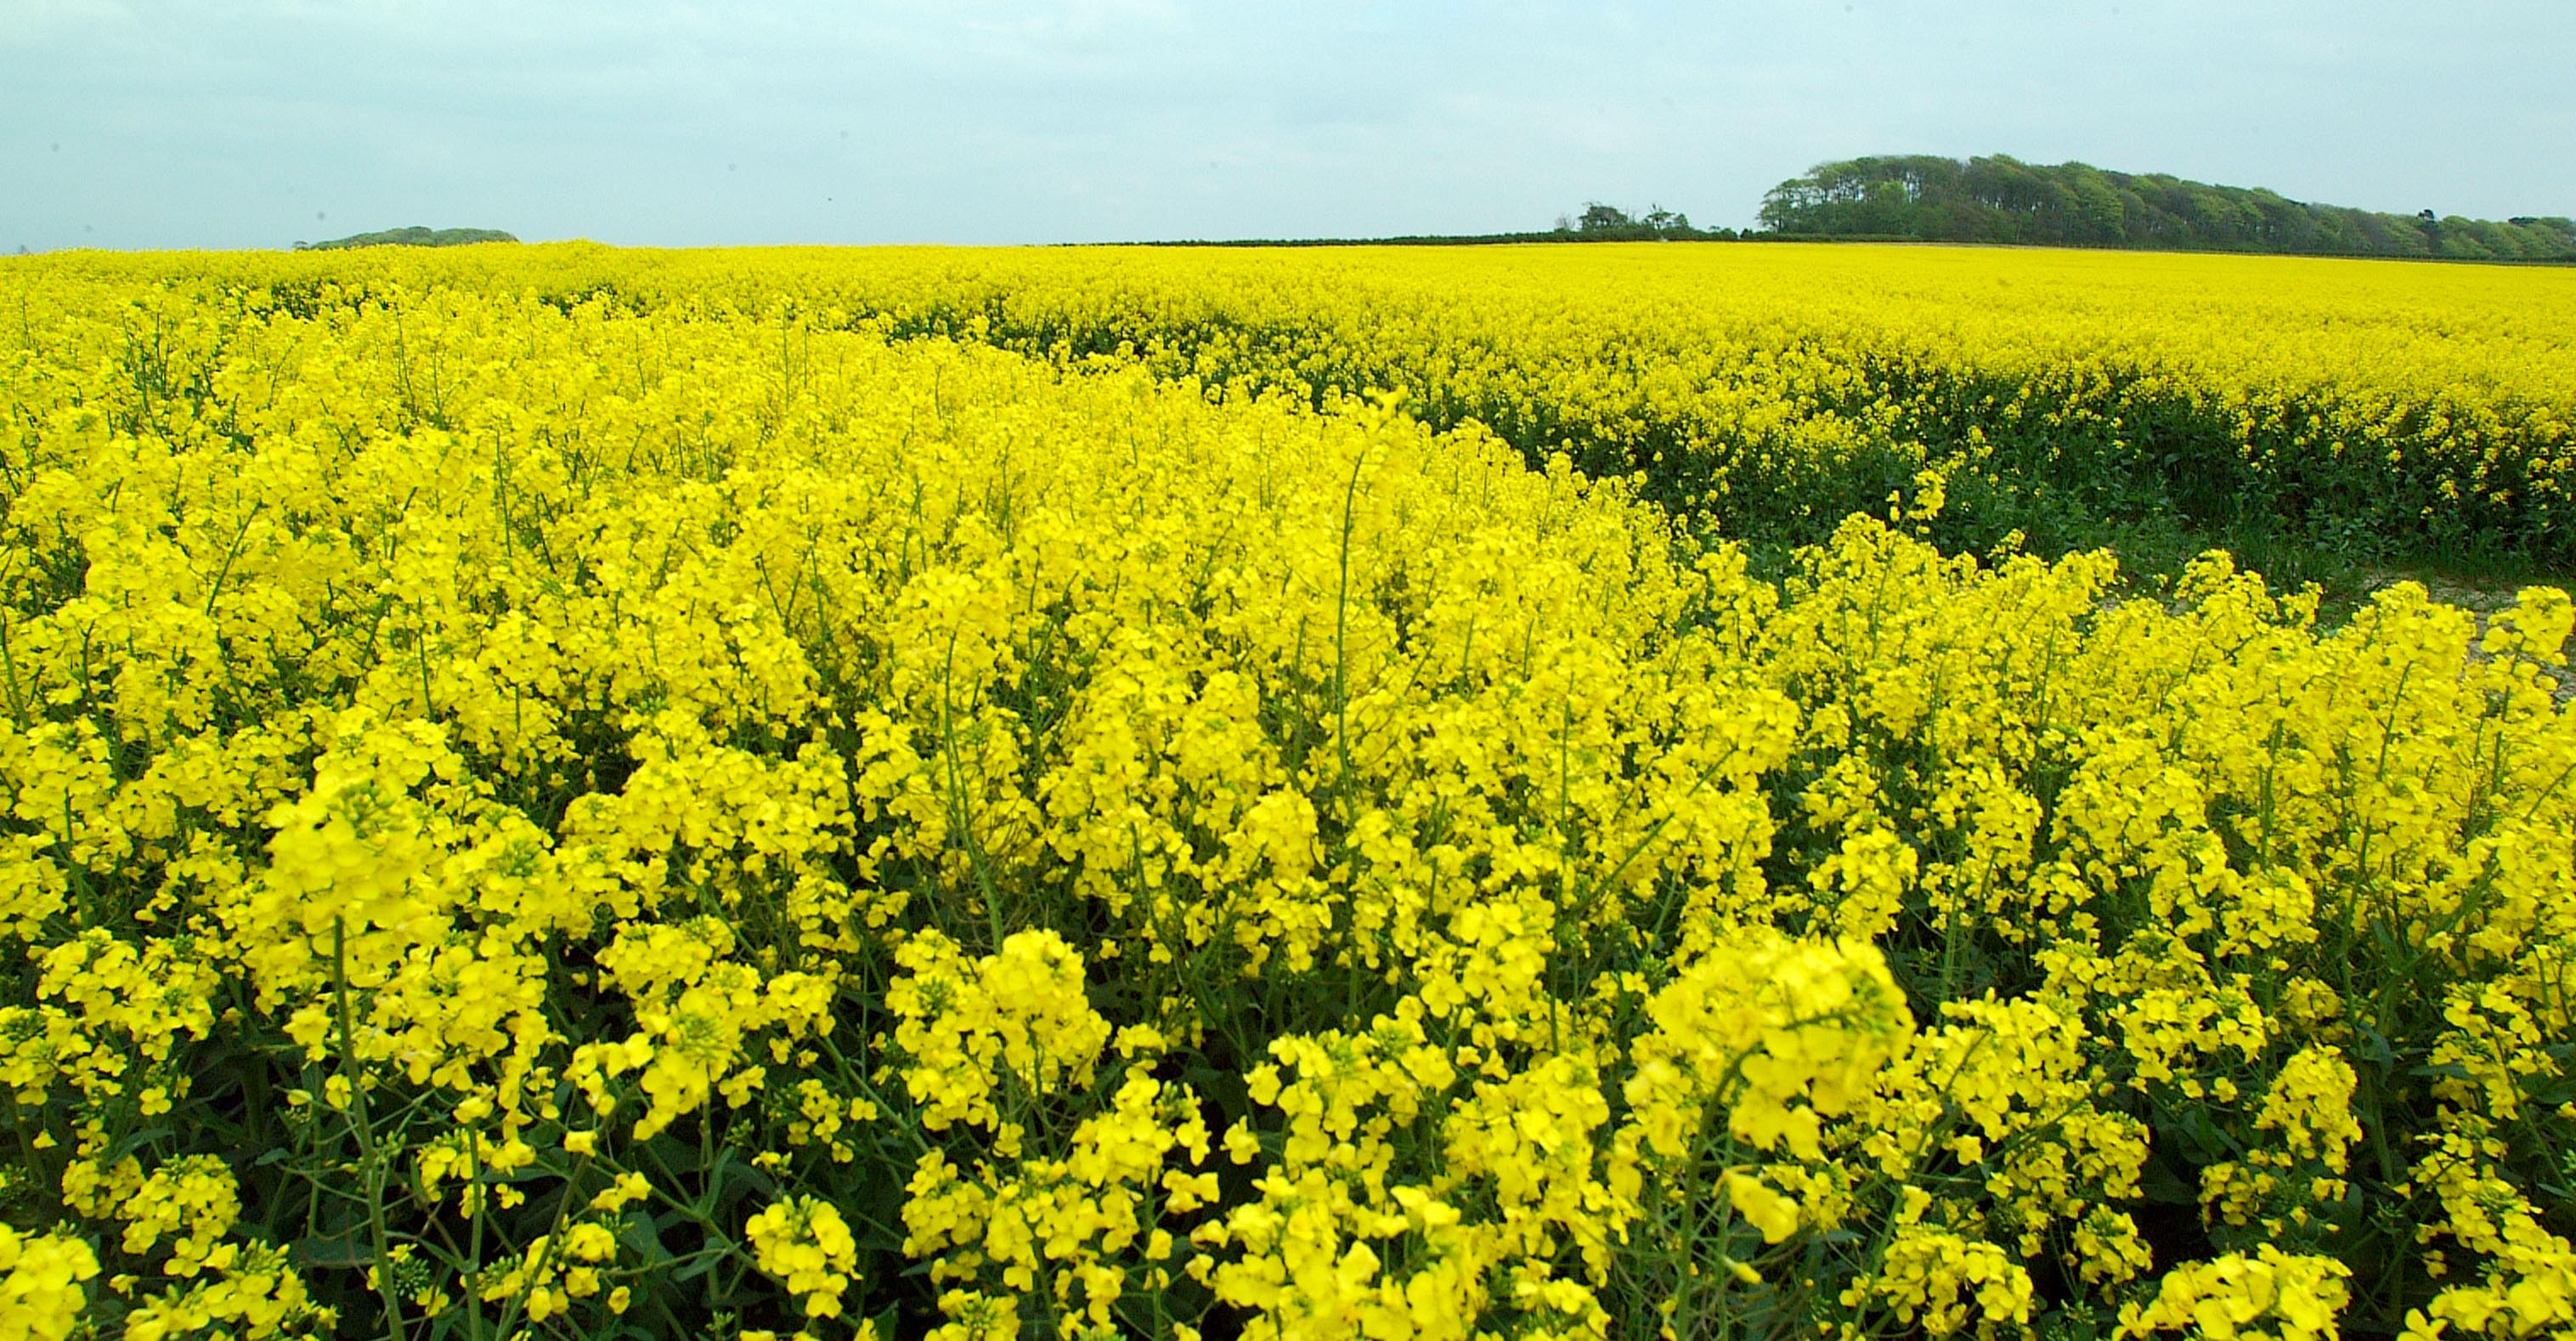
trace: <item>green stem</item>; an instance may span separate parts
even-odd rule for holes
[[[392,1270],[391,1245],[382,1205],[383,1158],[375,1138],[354,1050],[352,1010],[348,990],[345,920],[335,915],[333,922],[334,986],[341,1074],[349,1080],[351,1116],[360,1141],[364,1191],[378,1289],[385,1311],[388,1336],[400,1341],[407,1335]]]

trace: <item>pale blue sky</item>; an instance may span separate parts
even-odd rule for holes
[[[2177,174],[2331,203],[2476,216],[2576,213],[2576,6],[2571,0],[2303,1],[2043,0],[1698,4],[1236,3],[1124,0],[682,3],[677,0],[0,0],[0,247],[260,247],[415,223],[635,244],[928,241],[970,243],[1496,231],[1544,227],[1590,200],[1685,210],[1699,224],[1746,226],[1767,187],[1824,159],[1893,152],[1987,153]]]

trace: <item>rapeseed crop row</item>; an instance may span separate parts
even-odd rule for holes
[[[1848,517],[1771,583],[1627,478],[1404,412],[1428,400],[1170,365],[1170,348],[1032,358],[857,297],[998,259],[450,256],[12,262],[16,332],[0,331],[0,538],[1,1085],[0,1334],[1253,1336],[2534,1335],[2576,1327],[2576,1081],[2570,1081],[2576,724],[2555,696],[2576,608],[2545,587],[2482,623],[2401,584],[2339,625],[2212,556],[2163,602],[2119,601],[2108,556],[1975,562],[1924,541],[1957,477],[1925,457],[1892,515]]]
[[[2013,535],[2051,555],[2120,538],[2136,550],[2173,547],[2172,522],[2291,557],[2312,553],[2378,562],[2447,556],[2559,567],[2576,563],[2568,522],[2576,479],[2576,285],[2565,272],[2390,266],[2290,258],[2225,258],[1931,248],[1635,246],[1609,248],[1391,249],[1325,253],[976,253],[854,272],[826,290],[910,328],[976,336],[1056,357],[1129,349],[1169,375],[1325,394],[1402,390],[1412,410],[1438,426],[1480,422],[1540,461],[1562,448],[1592,475],[1638,474],[1646,494],[1752,542],[1819,541],[1847,514],[1932,485],[1948,496],[1935,538],[1983,552]]]
[[[2354,572],[2391,564],[2459,564],[2528,572],[2575,567],[2576,277],[2564,271],[2252,257],[1797,245],[1725,247],[1636,244],[1580,247],[1253,249],[879,249],[861,266],[830,250],[652,253],[564,245],[456,259],[485,284],[636,310],[715,299],[750,308],[791,291],[813,321],[988,342],[1070,366],[1098,356],[1138,361],[1168,379],[1324,400],[1391,392],[1436,429],[1476,423],[1519,448],[1535,467],[1561,451],[1592,477],[1636,476],[1641,494],[1763,552],[1824,540],[1846,515],[1930,488],[1943,502],[1926,533],[1947,550],[2025,547],[2046,557],[2111,544],[2170,579],[2209,540],[2296,571]],[[235,274],[299,309],[322,284],[368,281],[327,258],[269,258]],[[100,258],[105,274],[149,275]]]

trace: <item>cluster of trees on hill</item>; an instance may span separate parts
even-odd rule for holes
[[[1652,206],[1646,214],[1633,216],[1620,208],[1591,201],[1579,215],[1559,216],[1552,237],[1557,240],[1616,241],[1661,240],[1734,240],[1738,235],[1731,229],[1702,230],[1694,227],[1686,214],[1666,210],[1659,205]]]
[[[2438,216],[2431,209],[2411,216],[2292,201],[2268,190],[2218,186],[2157,174],[2132,175],[2073,162],[2051,166],[2026,164],[2003,154],[1959,160],[1926,154],[1861,158],[1823,164],[1767,192],[1758,214],[1763,229],[1777,235],[2346,255],[2439,257],[2486,260],[2576,260],[2576,223],[2564,217],[2520,217],[2504,222]]]
[[[1579,214],[1559,216],[1551,230],[1500,233],[1408,235],[1366,238],[1260,238],[1155,242],[1130,245],[1280,247],[1421,245],[1426,246],[1558,242],[1657,241],[1731,241],[1757,235],[1727,228],[1701,229],[1692,225],[1687,215],[1654,206],[1640,216],[1596,201],[1588,203]]]
[[[500,230],[469,228],[431,229],[421,225],[364,233],[327,241],[295,243],[294,250],[328,250],[383,245],[398,245],[440,247],[487,242],[518,242],[514,235]]]

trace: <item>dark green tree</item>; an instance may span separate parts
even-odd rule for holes
[[[1767,192],[1757,213],[1763,231],[1780,236],[1913,238],[1923,240],[2347,255],[2426,256],[2510,260],[2576,260],[2576,227],[2555,216],[2527,216],[2504,222],[2438,216],[2431,209],[2410,217],[2294,201],[2268,190],[2213,185],[2160,174],[2127,174],[2073,162],[2046,167],[1999,154],[1959,160],[1927,155],[1858,158],[1821,164]]]
[[[1578,231],[1587,232],[1599,232],[1633,227],[1636,221],[1623,210],[1596,201],[1589,203],[1578,217],[1577,223]]]

